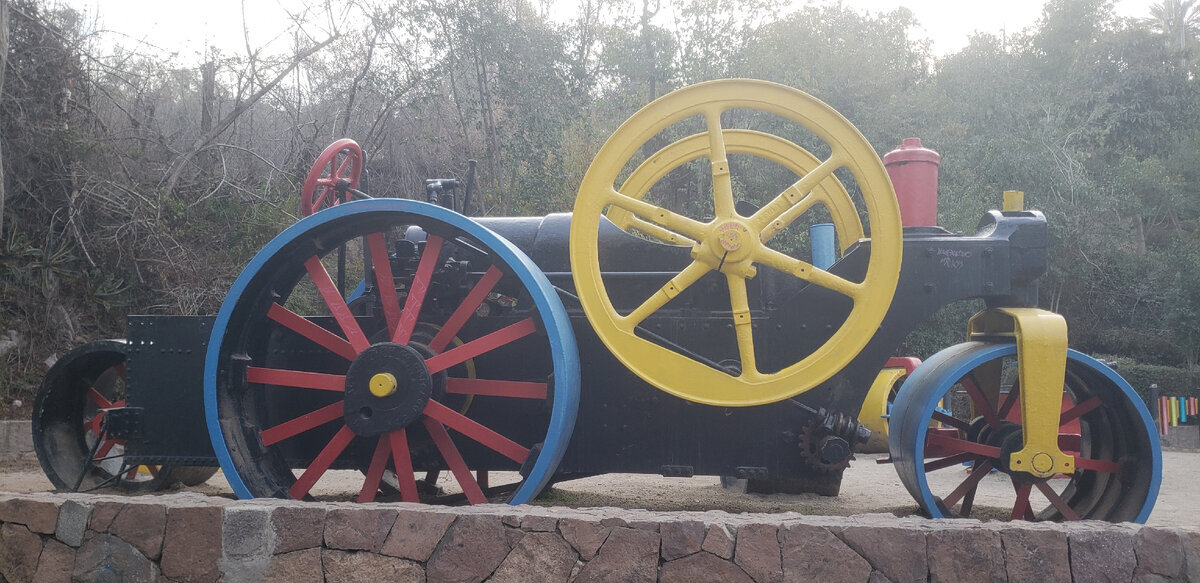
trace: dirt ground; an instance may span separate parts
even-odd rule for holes
[[[840,497],[826,497],[814,495],[748,494],[723,488],[715,475],[680,478],[626,474],[611,474],[557,484],[546,491],[535,504],[580,507],[612,506],[653,510],[723,510],[734,513],[749,512],[777,513],[789,511],[815,515],[850,515],[868,513],[889,513],[901,516],[917,514],[917,506],[905,490],[891,465],[875,463],[881,455],[859,454],[858,459],[845,474]],[[1164,451],[1164,475],[1158,500],[1147,524],[1163,526],[1200,526],[1200,506],[1195,503],[1194,487],[1200,482],[1200,451]],[[983,479],[976,499],[974,517],[999,518],[1008,514],[1012,504],[1012,485],[1004,475],[995,472]],[[0,464],[0,492],[33,492],[51,490],[51,485],[35,462]],[[343,470],[321,480],[314,494],[323,499],[350,499],[362,483],[362,474]],[[939,481],[930,483],[935,492],[948,492],[966,477],[966,467],[934,472]],[[188,490],[214,495],[233,496],[229,486],[219,473],[206,483]],[[440,485],[448,491],[453,489],[453,483],[446,477]],[[1045,505],[1047,501],[1035,492],[1032,503]],[[1059,490],[1067,480],[1052,480],[1052,484]],[[502,483],[505,476],[495,475],[492,483]]]

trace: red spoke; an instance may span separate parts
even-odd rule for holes
[[[269,446],[291,437],[342,417],[343,415],[344,401],[339,401],[277,425],[261,432],[261,439],[264,446]]]
[[[361,489],[357,501],[361,503],[374,501],[386,466],[390,449],[386,434],[379,437],[379,438]]]
[[[347,154],[343,161],[331,175],[330,179],[338,179],[343,178],[344,173],[351,164],[353,159],[353,155]],[[331,159],[331,168],[335,159],[335,158]]]
[[[956,438],[952,438],[939,434],[930,432],[927,436],[927,445],[933,445],[956,452],[970,452],[978,455],[982,455],[994,459],[999,459],[1001,455],[1000,448]]]
[[[124,407],[126,403],[126,399],[122,399],[112,403],[112,408],[117,408]]]
[[[489,474],[487,470],[476,470],[476,477],[477,481],[482,489],[486,490],[489,486],[488,487],[489,478]]]
[[[1078,515],[1046,482],[1037,482],[1036,485],[1041,492],[1062,515],[1064,519],[1075,521],[1081,519]]]
[[[358,353],[346,340],[285,308],[279,304],[273,303],[269,309],[267,316],[279,324],[348,360],[354,360]]]
[[[93,459],[101,459],[105,458],[115,445],[119,445],[116,439],[107,439],[102,442],[100,447],[97,451]]]
[[[305,262],[305,267],[332,315],[338,323],[350,344],[357,353],[367,349],[370,344],[325,268],[318,257],[314,255]]]
[[[1007,418],[1009,412],[1017,401],[1017,398],[1019,394],[1019,381],[1013,383],[998,412],[998,416],[1001,418]]]
[[[372,233],[367,236],[367,241],[373,267],[375,272],[380,299],[387,326],[389,337],[395,334],[401,314],[386,244],[383,233]]]
[[[344,424],[341,428],[299,477],[289,490],[289,494],[295,499],[302,499],[347,446],[355,436],[352,430]]]
[[[148,470],[152,476],[158,476],[159,472],[160,466],[153,465],[145,466]]]
[[[101,426],[103,418],[103,410],[85,423],[85,429],[94,436],[99,436]]]
[[[446,379],[446,393],[486,396],[493,396],[532,399],[546,399],[548,392],[548,387],[547,383],[450,377]]]
[[[1086,458],[1074,456],[1076,470],[1088,470],[1102,472],[1112,473],[1116,474],[1121,472],[1121,467],[1119,463],[1110,461]]]
[[[975,454],[968,452],[963,452],[937,460],[927,461],[924,466],[924,472],[930,472],[961,464],[976,458]]]
[[[108,409],[113,407],[113,403],[111,402],[95,389],[90,387],[89,388],[86,394],[89,399],[100,409]]]
[[[472,504],[485,504],[488,500],[475,480],[461,455],[453,443],[445,428],[432,418],[426,417],[422,421],[440,453],[447,463],[463,491],[468,501]]]
[[[133,480],[137,477],[138,471],[138,466],[134,466],[126,472],[125,477],[126,480]]]
[[[340,392],[345,392],[345,376],[311,372],[255,367],[246,367],[246,381],[251,383]]]
[[[1001,424],[1001,420],[997,415],[992,405],[979,388],[973,378],[968,377],[964,377],[960,382],[974,403],[978,411],[984,418],[989,425],[995,428],[999,428]]]
[[[430,417],[483,445],[518,463],[523,463],[529,453],[528,449],[496,432],[435,401],[429,400],[423,413]]]
[[[503,275],[500,269],[493,265],[488,270],[475,285],[429,344],[429,348],[436,353],[442,352],[459,332],[465,323],[491,291]]]
[[[1099,397],[1093,397],[1069,409],[1061,414],[1060,421],[1060,427],[1064,426],[1073,421],[1099,407],[1102,403]]]
[[[977,487],[972,487],[966,494],[963,499],[960,509],[959,515],[964,518],[969,517],[973,506],[973,502],[978,489]]]
[[[1029,520],[1033,520],[1032,509],[1031,510],[1029,499],[1032,487],[1031,483],[1018,485],[1014,482],[1014,487],[1016,490],[1017,496],[1010,518],[1013,520],[1018,520],[1023,518]]]
[[[434,356],[426,360],[426,365],[430,374],[434,374],[499,347],[524,337],[536,331],[536,325],[532,318],[527,318],[440,354]]]
[[[951,508],[965,495],[975,489],[980,481],[989,473],[992,468],[992,463],[989,459],[977,460],[977,461],[967,478],[956,487],[943,501],[947,508]]]
[[[324,204],[329,193],[334,190],[328,187],[332,185],[332,182],[327,180],[322,179],[317,181],[317,186],[326,186],[326,188],[319,188],[320,195],[314,200],[312,206],[314,210],[319,209]]]
[[[417,491],[405,428],[389,432],[390,446],[402,501],[409,502],[419,502],[419,495]]]
[[[933,419],[960,430],[967,431],[970,429],[970,423],[956,418],[936,410],[932,414]]]
[[[444,239],[435,235],[428,235],[422,255],[408,292],[398,325],[391,340],[396,344],[407,345],[419,318],[424,299],[430,285],[433,273],[439,258]]]

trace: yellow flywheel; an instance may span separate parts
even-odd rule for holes
[[[722,406],[750,406],[778,401],[801,393],[822,383],[851,361],[868,342],[888,310],[898,280],[902,251],[902,228],[894,191],[880,160],[866,139],[842,116],[819,100],[792,88],[768,82],[736,79],[708,82],[684,88],[657,99],[632,116],[608,140],[590,165],[576,200],[570,235],[570,257],[576,288],[584,310],[598,336],[629,369],[657,388],[691,401]],[[853,303],[848,316],[825,343],[798,361],[775,371],[760,372],[755,359],[755,330],[747,283],[757,275],[758,266],[766,266],[845,296]],[[638,326],[711,270],[721,272],[727,285],[739,363],[722,370],[637,334]],[[602,279],[598,241],[600,225],[607,221],[665,243],[690,246],[692,262],[629,313],[618,313]],[[817,207],[828,210],[844,252],[865,236],[858,209],[838,175],[851,176],[867,217],[871,241],[865,276],[860,282],[843,278],[766,245],[770,240]],[[712,176],[712,218],[690,217],[646,201],[646,193],[673,169],[699,158],[707,158]],[[738,214],[727,153],[763,158],[791,170],[798,179],[748,216]],[[830,152],[819,158],[783,137],[747,129],[722,127],[722,115],[732,111],[758,111],[784,118],[818,138]],[[647,143],[659,138],[670,126],[698,117],[704,120],[706,131],[675,141],[647,157],[622,181],[622,174]]]

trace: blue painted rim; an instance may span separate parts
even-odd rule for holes
[[[938,353],[921,365],[932,374],[941,374],[931,381],[924,380],[920,366],[906,382],[914,382],[913,391],[919,391],[920,420],[928,420],[941,399],[957,380],[984,363],[1000,358],[1016,355],[1016,345],[972,343],[976,346],[959,345]],[[1152,454],[1152,476],[1146,500],[1133,522],[1144,523],[1152,512],[1161,485],[1162,467],[1161,447],[1155,425],[1144,403],[1128,382],[1106,365],[1087,355],[1074,350],[1068,350],[1068,360],[1082,364],[1100,373],[1121,390],[1126,400],[1133,405],[1141,419]],[[929,426],[927,422],[921,422],[916,429],[913,460],[904,460],[912,465],[920,495],[917,501],[933,518],[944,518],[929,487],[925,471],[916,467],[924,463],[924,446]],[[946,368],[940,368],[944,360]]]
[[[209,341],[204,370],[204,400],[206,420],[210,439],[226,478],[237,496],[244,499],[254,497],[247,487],[233,461],[220,426],[217,404],[217,374],[220,349],[232,312],[254,277],[275,254],[294,241],[304,237],[312,230],[344,217],[379,212],[400,212],[427,217],[463,231],[485,245],[508,266],[529,291],[544,322],[552,353],[554,376],[551,418],[541,452],[529,475],[512,495],[509,504],[524,504],[533,499],[551,479],[567,448],[577,415],[579,400],[580,366],[577,347],[568,316],[555,289],[537,266],[519,249],[505,239],[467,217],[441,207],[418,201],[398,199],[374,199],[341,204],[314,214],[288,227],[264,247],[246,266],[232,286],[217,315]]]

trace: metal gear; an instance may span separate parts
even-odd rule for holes
[[[840,472],[847,468],[854,458],[849,443],[837,436],[828,434],[820,420],[811,420],[805,424],[800,433],[797,444],[802,458],[811,468],[823,473],[829,473]],[[844,455],[837,454],[844,446]]]

